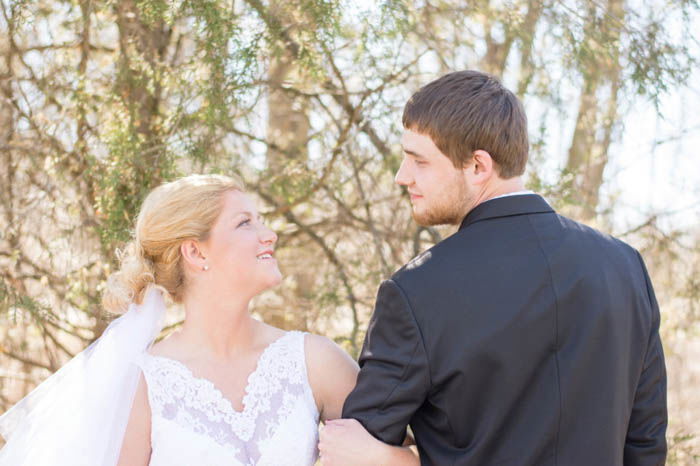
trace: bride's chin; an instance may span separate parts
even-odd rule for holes
[[[281,272],[277,271],[276,273],[270,275],[269,279],[265,284],[264,291],[268,289],[272,288],[278,285],[282,282],[282,276]]]

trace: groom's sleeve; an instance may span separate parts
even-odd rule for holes
[[[666,392],[667,388],[665,364],[663,351],[659,333],[660,315],[658,305],[649,276],[641,256],[639,256],[643,271],[652,315],[652,325],[642,372],[637,387],[632,411],[629,424],[624,452],[624,466],[664,465],[667,451],[665,435],[667,424],[667,415]]]
[[[355,418],[373,435],[387,444],[400,445],[404,441],[407,426],[414,413],[423,403],[430,387],[430,379],[427,357],[421,333],[408,300],[402,289],[392,279],[382,283],[378,293],[375,309],[371,319],[359,361],[361,369],[359,373],[356,386],[346,400],[343,409],[343,418]]]

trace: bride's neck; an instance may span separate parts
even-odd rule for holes
[[[188,346],[198,355],[220,359],[228,359],[253,345],[257,321],[250,316],[248,308],[249,304],[249,299],[226,296],[225,300],[210,293],[191,293],[184,297],[185,320],[180,331],[180,341]]]

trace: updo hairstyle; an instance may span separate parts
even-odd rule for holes
[[[150,192],[142,204],[136,223],[133,237],[123,250],[117,252],[120,262],[120,268],[108,278],[102,301],[105,310],[114,313],[124,313],[131,302],[141,303],[149,285],[158,286],[168,300],[177,303],[182,301],[185,284],[185,279],[180,248],[183,241],[193,239],[205,241],[222,210],[224,194],[229,191],[243,191],[242,184],[234,178],[220,175],[190,175],[162,185]]]

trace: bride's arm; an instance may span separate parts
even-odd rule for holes
[[[392,446],[379,441],[366,431],[360,423],[353,419],[341,420],[343,404],[347,396],[355,386],[359,369],[355,361],[344,351],[328,338],[315,335],[306,335],[306,354],[308,377],[321,418],[325,425],[322,431],[319,446],[323,466],[362,465],[399,465],[404,466],[420,464],[417,450],[408,446]]]
[[[370,466],[419,465],[420,461],[417,449],[408,436],[403,446],[393,446],[382,442],[374,437],[355,419],[340,419],[327,422],[321,433],[319,445],[323,466],[364,465]]]
[[[122,445],[118,466],[133,466],[148,465],[151,453],[150,437],[151,425],[151,419],[150,408],[148,404],[147,391],[147,387],[143,376],[141,376],[138,385]]]

